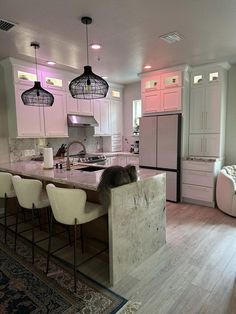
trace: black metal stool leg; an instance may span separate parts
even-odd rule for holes
[[[77,233],[77,220],[75,217],[74,232],[74,291],[76,294],[77,290],[77,274],[76,270],[77,266],[77,251],[76,247]]]
[[[66,228],[68,233],[68,238],[70,246],[72,246],[72,242],[70,232],[70,228],[68,224]]]
[[[5,230],[4,234],[5,244],[7,243],[7,199],[8,201],[7,196],[5,192],[4,203],[4,219],[5,227],[4,232]]]
[[[49,268],[50,257],[51,247],[51,238],[52,234],[53,220],[53,215],[51,211],[50,215],[49,220],[50,218],[49,229],[49,239],[48,246],[47,259],[46,270],[46,274],[48,274]]]
[[[33,203],[32,208],[32,262],[34,265],[34,257],[35,241],[35,232],[34,228],[35,230],[34,225],[34,212],[35,206]]]
[[[84,252],[84,242],[83,231],[83,227],[81,226],[83,226],[81,223],[80,228],[80,233],[81,247],[82,255]]]
[[[50,210],[49,212],[50,208],[51,207],[47,207],[46,211],[47,210],[48,227],[48,231],[50,234]]]
[[[41,221],[40,215],[40,211],[41,210],[37,209],[37,213],[39,224],[40,232],[42,230]]]
[[[18,225],[18,221],[19,211],[21,207],[19,204],[17,208],[16,218],[15,233],[15,238],[14,249],[16,252],[16,245],[17,239]]]
[[[26,218],[25,211],[22,207],[22,209],[23,221],[26,222]]]

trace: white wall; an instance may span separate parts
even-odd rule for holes
[[[123,146],[125,151],[127,151],[130,149],[130,145],[134,142],[134,138],[132,136],[133,131],[132,122],[132,105],[133,100],[136,100],[141,99],[141,82],[139,81],[137,82],[125,85],[124,89],[123,100],[123,135],[124,139]]]
[[[228,86],[227,101],[226,122],[226,135],[225,156],[226,156],[225,161],[225,165],[236,164],[236,65],[232,65],[232,66],[229,71],[228,76]]]
[[[9,161],[9,155],[8,136],[8,130],[7,117],[6,98],[4,81],[3,76],[3,71],[1,67],[0,68],[0,163]]]

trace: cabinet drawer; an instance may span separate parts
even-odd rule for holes
[[[194,184],[207,187],[214,187],[214,176],[213,174],[209,172],[197,171],[187,170],[183,170],[182,175],[182,182],[188,184]]]
[[[118,152],[122,151],[122,145],[120,144],[118,145],[112,145],[111,150],[113,152]]]
[[[195,170],[204,171],[212,172],[214,171],[214,167],[215,163],[214,162],[196,161],[192,161],[186,160],[188,161],[183,161],[182,166],[183,169]]]
[[[127,164],[127,160],[126,156],[118,156],[118,165],[125,167]]]
[[[112,138],[112,146],[121,145],[122,143],[123,142],[119,139],[113,140]]]
[[[121,142],[122,138],[121,134],[114,134],[111,136],[113,142],[113,140],[120,140]]]
[[[108,157],[107,159],[109,160],[109,164],[110,166],[117,165],[118,165],[118,157],[116,156],[112,157]]]
[[[191,199],[204,201],[208,202],[212,202],[214,198],[214,189],[212,188],[200,186],[191,185],[187,184],[183,184],[182,187],[182,196],[187,198],[191,198]]]
[[[139,157],[127,157],[127,164],[138,165],[139,165]]]

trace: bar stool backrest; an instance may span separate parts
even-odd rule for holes
[[[32,179],[24,179],[19,176],[13,176],[12,180],[18,201],[21,207],[28,209],[32,209],[33,203],[37,209],[40,202],[42,191],[42,182],[38,180]]]
[[[5,193],[8,198],[14,197],[16,196],[13,185],[12,180],[13,175],[9,173],[5,172],[0,172],[0,198],[4,198],[5,197]]]
[[[92,219],[89,219],[90,213],[85,212],[86,199],[87,197],[86,192],[80,189],[73,189],[54,187],[56,186],[52,184],[48,184],[46,187],[47,192],[50,203],[54,217],[57,221],[63,224],[72,225],[75,223],[75,217],[77,220],[77,224],[82,224],[87,222]]]

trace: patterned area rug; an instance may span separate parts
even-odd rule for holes
[[[77,294],[73,294],[73,275],[69,269],[63,267],[55,261],[50,264],[50,269],[56,275],[52,278],[47,278],[44,272],[46,264],[46,257],[37,250],[34,267],[30,262],[31,258],[31,253],[29,245],[23,240],[19,240],[17,250],[17,256],[11,248],[13,244],[13,238],[9,235],[8,240],[10,247],[6,246],[0,242],[0,313],[35,313],[58,313],[74,314],[77,313],[91,314],[102,313],[117,313],[118,311],[124,313],[122,307],[126,304],[127,300],[86,277],[78,272],[78,289]],[[3,239],[2,230],[0,230],[0,238]]]

